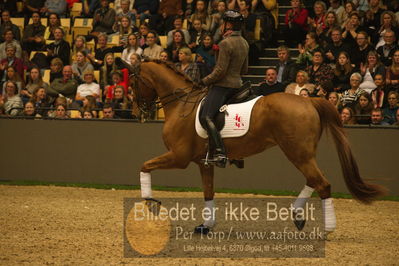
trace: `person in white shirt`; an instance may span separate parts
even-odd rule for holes
[[[94,72],[90,70],[89,71],[85,71],[83,74],[84,78],[84,83],[78,86],[75,99],[77,101],[82,101],[84,100],[86,96],[90,95],[94,97],[98,100],[99,100],[99,96],[101,95],[100,88],[99,84],[94,82]]]
[[[344,22],[344,18],[345,8],[339,3],[342,1],[338,0],[330,0],[330,6],[327,12],[332,11],[334,11],[337,16],[338,23],[341,24]]]

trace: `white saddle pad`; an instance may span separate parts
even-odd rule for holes
[[[224,127],[220,132],[222,138],[236,137],[240,137],[244,135],[248,132],[250,121],[252,109],[257,100],[263,96],[259,96],[249,101],[243,103],[233,104],[228,105],[225,114],[225,123]],[[208,138],[207,132],[201,125],[199,121],[199,113],[200,109],[198,106],[196,113],[195,127],[198,135],[202,138]]]

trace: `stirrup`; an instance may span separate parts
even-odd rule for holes
[[[214,165],[221,168],[225,168],[228,158],[223,154],[216,154],[212,157],[214,158],[209,158],[209,152],[207,152],[206,158],[201,161],[203,161],[205,166],[208,167],[211,165]]]

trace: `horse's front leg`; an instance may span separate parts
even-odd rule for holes
[[[169,151],[169,152],[154,158],[144,163],[141,169],[140,175],[141,193],[142,198],[147,199],[152,199],[151,176],[151,170],[161,169],[182,168],[186,168],[189,162],[185,162],[182,160],[176,160],[176,156],[173,152]]]
[[[205,208],[204,215],[205,219],[204,223],[194,228],[194,233],[208,234],[210,229],[215,225],[216,221],[215,213],[214,194],[214,184],[213,180],[214,176],[214,166],[206,167],[205,168],[204,164],[198,163],[201,174],[205,204]]]

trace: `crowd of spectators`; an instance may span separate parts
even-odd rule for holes
[[[0,72],[1,80],[0,115],[33,117],[132,118],[138,115],[133,92],[128,82],[129,68],[144,58],[157,59],[174,63],[176,67],[195,82],[209,74],[214,67],[219,43],[223,36],[220,27],[223,23],[222,14],[228,9],[238,9],[244,17],[243,35],[250,45],[249,60],[255,65],[265,46],[277,47],[278,39],[285,39],[285,45],[279,46],[277,50],[279,61],[274,68],[268,68],[264,82],[256,89],[256,93],[265,95],[276,92],[292,93],[307,97],[325,97],[341,112],[343,123],[378,124],[393,124],[398,122],[399,59],[398,33],[399,1],[368,0],[364,1],[355,0],[344,2],[339,0],[313,1],[290,0],[291,7],[286,13],[284,26],[278,24],[278,6],[276,0],[99,0],[25,0],[0,2],[1,14],[0,37]],[[70,19],[72,25],[75,18],[92,19],[91,31],[83,35],[73,34],[73,30],[62,25],[61,18]],[[75,3],[80,3],[82,7],[79,14],[72,17],[71,11]],[[23,30],[11,21],[16,17],[24,17]],[[255,26],[257,19],[261,22],[260,36],[255,39]],[[292,48],[298,49],[299,55],[294,59],[289,55]],[[110,46],[109,41],[118,36],[119,43]],[[49,69],[49,78],[44,80],[45,69]],[[382,118],[379,123],[376,117],[379,111]],[[43,17],[47,20],[47,25],[42,24]]]
[[[342,2],[338,0],[322,1],[315,1],[312,8],[306,8],[300,0],[291,0],[291,7],[285,14],[285,27],[281,29],[281,37],[285,40],[285,44],[277,48],[277,55],[279,60],[275,67],[266,69],[265,81],[260,84],[258,93],[265,95],[276,92],[292,93],[306,97],[322,97],[327,99],[340,111],[342,122],[346,124],[362,124],[385,125],[398,124],[399,113],[398,109],[399,69],[399,48],[397,38],[399,31],[398,25],[399,19],[399,1],[389,1],[375,0]],[[294,60],[290,55],[291,48],[298,48],[299,54]]]

